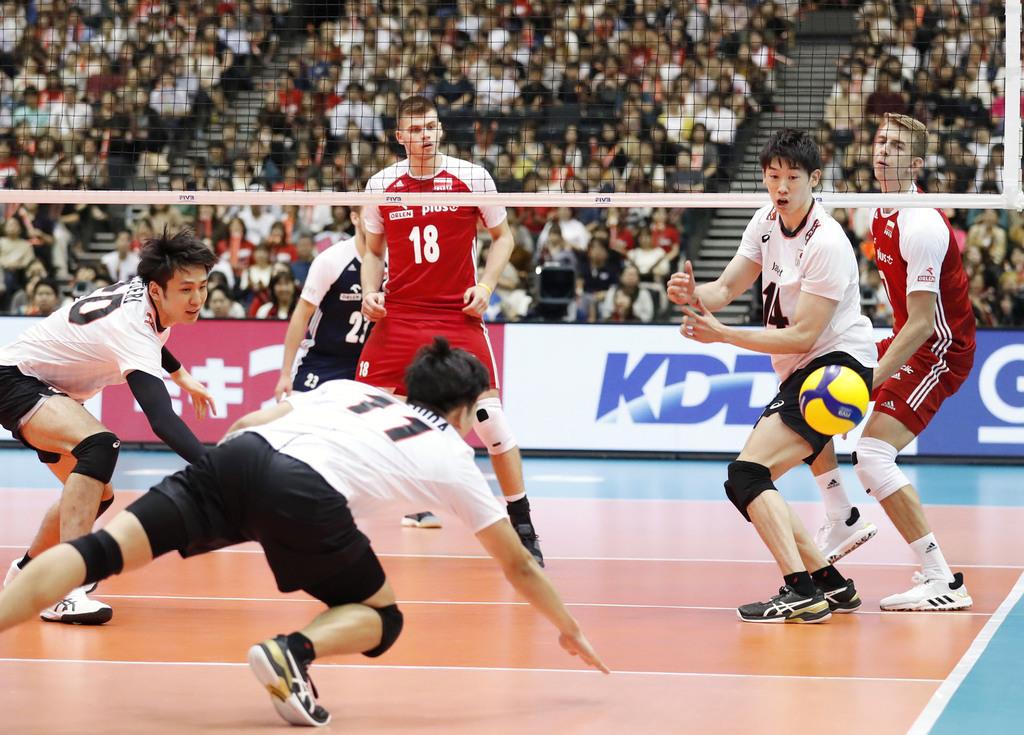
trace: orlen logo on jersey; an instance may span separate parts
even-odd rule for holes
[[[932,267],[928,267],[925,272],[917,277],[917,281],[923,283],[934,283],[936,279],[935,280],[934,270]]]
[[[773,391],[775,386],[770,358],[764,355],[737,355],[734,369],[714,356],[695,354],[645,354],[638,360],[630,360],[629,353],[609,353],[607,358],[595,420],[605,423],[696,424],[710,420],[724,410],[725,424],[750,425],[758,418],[771,395],[754,397],[754,380],[762,376]]]
[[[410,209],[404,209],[395,211],[389,213],[389,219],[393,221],[398,220],[415,217],[415,213]]]
[[[894,260],[890,255],[879,249],[876,249],[876,260],[889,265],[893,264]]]

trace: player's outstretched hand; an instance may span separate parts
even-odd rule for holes
[[[711,343],[724,341],[723,325],[704,307],[700,299],[695,297],[694,303],[690,306],[684,306],[683,310],[684,314],[680,332],[686,338],[703,343]]]
[[[213,397],[207,390],[204,385],[193,377],[186,370],[181,370],[176,382],[181,388],[189,394],[193,405],[196,417],[201,420],[205,418],[208,410],[213,417],[217,413]]]
[[[667,293],[670,301],[678,305],[685,306],[693,303],[695,299],[695,288],[696,286],[693,274],[692,264],[690,260],[686,260],[684,264],[684,268],[682,272],[678,272],[672,275],[669,280]]]
[[[466,290],[464,294],[464,303],[467,305],[461,310],[468,315],[479,317],[486,311],[491,295],[487,288],[478,283]]]
[[[385,296],[383,292],[374,292],[365,295],[362,300],[361,310],[364,316],[372,321],[377,321],[385,317],[387,313],[385,306]]]
[[[559,643],[570,655],[578,656],[587,664],[605,674],[609,674],[611,672],[598,656],[586,638],[580,630],[575,635],[571,635],[563,633],[559,635]]]
[[[276,401],[280,402],[286,398],[292,391],[292,380],[290,374],[282,374],[279,379],[274,391],[274,396]]]

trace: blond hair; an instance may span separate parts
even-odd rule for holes
[[[927,151],[928,132],[926,125],[920,121],[910,116],[901,114],[886,112],[883,117],[883,125],[887,122],[911,132],[911,143],[910,150],[912,157],[925,158]]]

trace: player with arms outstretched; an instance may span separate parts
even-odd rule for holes
[[[198,418],[214,407],[212,397],[164,347],[173,325],[195,323],[206,297],[208,273],[217,257],[188,230],[150,240],[143,247],[136,278],[108,286],[59,309],[0,350],[0,423],[25,445],[35,450],[63,484],[61,499],[47,513],[25,557],[11,564],[5,585],[36,556],[59,541],[69,541],[89,532],[95,519],[114,501],[110,483],[121,441],[89,413],[81,404],[109,385],[127,383],[156,435],[190,464],[206,452],[205,448],[174,411],[162,376],[164,370],[191,397]],[[44,621],[100,625],[112,617],[111,607],[89,598],[81,587],[40,614]]]
[[[875,372],[874,408],[854,453],[854,469],[863,486],[880,504],[922,564],[910,590],[881,599],[880,608],[892,611],[943,611],[968,609],[973,603],[961,574],[952,572],[929,525],[917,491],[895,462],[897,454],[924,430],[945,400],[959,389],[973,366],[975,347],[975,321],[968,293],[968,283],[952,227],[941,210],[925,208],[883,209],[875,210],[871,224],[875,247],[875,262],[893,310],[893,335],[878,343],[879,364]],[[927,128],[920,120],[887,112],[876,133],[873,151],[874,174],[883,193],[918,193],[916,182],[923,166],[927,148]],[[841,517],[851,503],[841,487],[823,493],[828,517],[819,534],[822,548],[830,555],[844,527],[830,519]],[[822,469],[837,467],[833,450],[821,456]]]
[[[486,445],[514,527],[525,545],[542,564],[543,560],[525,492],[521,456],[501,406],[494,358],[482,318],[500,274],[508,262],[514,243],[504,207],[369,205],[362,210],[367,250],[362,269],[363,313],[377,323],[362,352],[356,379],[404,395],[403,373],[418,349],[437,335],[444,335],[454,346],[467,350],[486,366],[492,383],[477,405],[475,431]],[[396,140],[405,147],[408,158],[375,174],[367,183],[366,192],[425,193],[476,193],[497,191],[491,175],[481,166],[441,154],[438,148],[443,133],[434,104],[425,97],[413,96],[400,102]],[[477,279],[477,221],[481,219],[492,239],[483,274]],[[424,513],[406,518],[407,525],[424,525]],[[389,271],[386,292],[382,290],[385,255]]]
[[[751,521],[775,559],[783,575],[784,585],[771,600],[739,606],[738,615],[743,622],[822,622],[834,612],[852,612],[862,604],[853,583],[824,560],[798,518],[774,486],[774,481],[802,461],[811,464],[832,438],[817,432],[805,422],[799,407],[799,391],[806,377],[822,365],[847,365],[869,382],[876,359],[870,323],[861,313],[858,269],[854,252],[842,228],[813,198],[813,187],[820,181],[821,155],[812,137],[804,132],[784,128],[772,135],[759,156],[764,181],[772,202],[757,211],[746,228],[737,253],[717,281],[695,286],[690,262],[669,280],[669,298],[684,307],[683,336],[704,343],[722,342],[770,355],[781,384],[777,395],[764,410],[736,461],[729,464],[726,494],[745,518]],[[762,276],[765,329],[751,330],[724,326],[712,315],[753,285]]]
[[[419,354],[406,373],[407,404],[375,387],[344,380],[332,381],[311,392],[292,394],[276,405],[240,419],[225,440],[195,464],[163,480],[110,521],[104,529],[46,551],[0,594],[0,632],[20,623],[68,589],[137,568],[172,550],[188,557],[246,541],[259,542],[281,591],[302,590],[329,606],[300,630],[255,644],[248,655],[249,666],[284,720],[295,725],[324,726],[332,716],[318,701],[307,671],[316,657],[358,653],[377,658],[399,639],[405,620],[369,540],[358,527],[363,517],[383,511],[402,512],[427,504],[447,508],[462,521],[501,568],[510,584],[558,630],[561,648],[599,670],[608,672],[543,571],[521,544],[462,438],[473,426],[476,401],[490,383],[487,370],[472,356],[438,339]]]

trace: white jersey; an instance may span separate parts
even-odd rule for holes
[[[743,235],[737,254],[761,265],[765,328],[772,329],[786,328],[795,314],[800,293],[805,292],[838,302],[834,315],[810,350],[804,354],[772,354],[772,364],[781,382],[792,373],[821,355],[836,351],[846,352],[868,368],[877,365],[877,354],[870,320],[861,314],[859,272],[852,245],[841,227],[819,203],[815,202],[803,228],[792,238],[784,236],[775,208],[770,204],[758,210],[750,221]]]
[[[429,508],[449,510],[475,533],[497,522],[507,515],[474,462],[474,452],[444,420],[427,410],[405,404],[389,394],[371,386],[348,380],[335,380],[306,393],[291,393],[285,400],[294,408],[289,414],[267,424],[244,430],[262,435],[276,450],[308,465],[345,497],[355,520],[382,513],[401,515]]]
[[[108,286],[64,306],[20,335],[17,340],[0,349],[0,365],[17,366],[23,374],[35,377],[78,401],[86,401],[106,386],[123,383],[128,373],[137,370],[159,377],[163,376],[161,350],[171,333],[169,328],[158,331],[157,313],[142,279],[135,277],[129,281]]]

